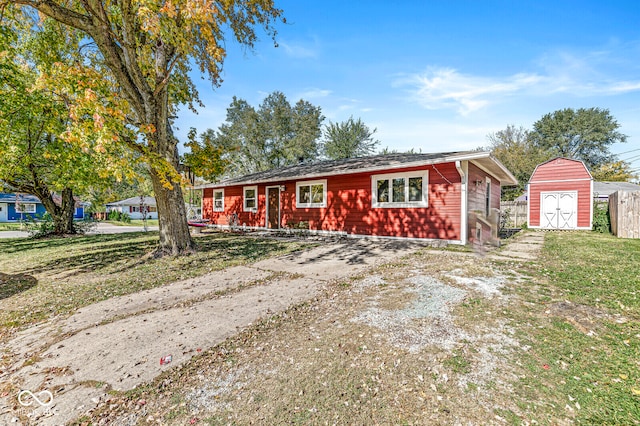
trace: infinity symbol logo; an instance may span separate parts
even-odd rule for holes
[[[25,395],[31,396],[32,399],[42,406],[46,407],[52,404],[53,400],[53,396],[51,392],[47,390],[43,390],[37,394],[38,396],[34,395],[31,391],[27,390],[22,390],[18,395],[18,400],[21,405],[25,406],[29,406],[34,402],[32,401],[24,402],[22,398]],[[43,393],[48,399],[47,403],[37,397],[42,397]]]

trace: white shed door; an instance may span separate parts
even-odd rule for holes
[[[572,191],[568,192],[541,192],[541,222],[542,228],[551,229],[575,229],[577,225],[577,191]]]
[[[8,204],[4,203],[0,203],[0,222],[6,222],[8,219]]]

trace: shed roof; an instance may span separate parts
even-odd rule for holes
[[[264,171],[235,178],[226,179],[216,183],[211,183],[198,186],[197,189],[264,183],[279,181],[305,179],[335,175],[342,175],[366,172],[372,172],[466,160],[473,161],[499,179],[502,185],[517,185],[517,180],[508,169],[488,152],[484,151],[464,151],[455,152],[424,154],[389,154],[347,159],[324,161],[308,164],[304,163],[292,166]]]
[[[573,163],[577,166],[578,164],[582,166],[583,171],[585,172],[585,176],[588,176],[589,179],[593,179],[591,174],[584,162],[581,160],[573,159],[565,157],[556,157],[539,164],[538,164],[530,176],[529,183],[531,183],[537,180],[539,171],[542,173],[540,169],[545,169],[547,165],[551,163],[555,163],[561,167],[566,168],[566,166],[562,163],[566,162]]]

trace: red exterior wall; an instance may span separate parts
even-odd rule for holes
[[[310,230],[341,231],[349,234],[383,236],[459,240],[461,235],[461,207],[460,176],[453,162],[438,165],[343,175],[312,178],[307,180],[327,179],[327,208],[296,208],[296,182],[302,182],[306,180],[282,181],[258,185],[258,213],[243,212],[242,195],[243,186],[224,187],[224,212],[213,212],[213,188],[203,189],[203,218],[222,225],[227,224],[226,216],[234,212],[238,213],[240,224],[255,227],[265,227],[266,219],[266,186],[285,185],[285,190],[281,192],[281,215],[280,226],[284,228],[288,222],[308,221]],[[407,172],[418,170],[428,170],[428,207],[414,208],[372,208],[372,175]],[[498,186],[496,192],[499,206],[499,182],[495,182]]]
[[[501,189],[500,182],[478,167],[469,162],[468,175],[469,188],[468,193],[468,210],[470,211],[479,210],[484,212],[485,208],[486,186],[484,183],[486,181],[486,177],[489,177],[491,181],[490,200],[490,209],[500,209],[500,205]],[[476,185],[476,181],[483,182],[479,185]]]
[[[578,191],[577,214],[577,227],[588,228],[591,224],[591,215],[592,201],[591,184],[592,178],[585,166],[581,161],[564,158],[556,158],[538,166],[530,178],[529,185],[528,205],[529,211],[529,226],[540,227],[541,197],[541,192],[553,192]]]

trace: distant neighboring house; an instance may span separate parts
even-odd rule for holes
[[[0,222],[12,222],[39,216],[45,214],[46,210],[40,199],[32,195],[24,194],[0,193]],[[76,204],[74,214],[74,219],[83,219],[85,207],[89,204],[76,199]],[[54,195],[54,201],[59,203],[61,197]]]
[[[142,201],[140,196],[136,197],[133,197],[115,202],[109,203],[105,205],[107,214],[112,211],[117,211],[128,214],[133,219],[143,219],[143,212],[146,211],[146,219],[157,219],[158,217],[155,197],[144,196]]]
[[[270,170],[197,187],[203,190],[202,217],[214,224],[227,227],[231,220],[247,227],[259,229],[275,229],[302,226],[316,233],[424,240],[442,240],[456,244],[489,241],[497,236],[501,186],[518,184],[515,178],[489,151],[423,154],[392,154],[298,165]]]
[[[635,184],[627,182],[602,182],[594,181],[593,194],[594,201],[603,202],[608,202],[609,196],[617,191],[640,191],[640,185]]]

